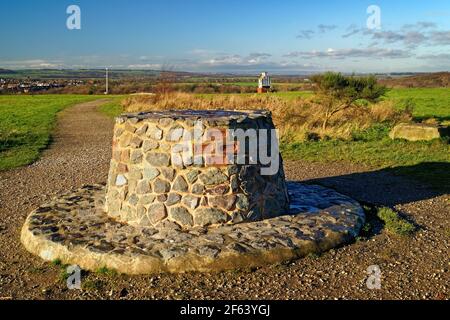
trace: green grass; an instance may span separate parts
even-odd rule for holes
[[[99,111],[103,113],[109,117],[115,117],[120,115],[123,111],[123,109],[120,103],[125,96],[110,96],[107,98],[112,100],[111,101],[101,105],[98,109]]]
[[[0,97],[0,170],[4,170],[13,168],[31,163],[37,159],[41,151],[48,145],[51,140],[51,132],[54,126],[57,113],[67,107],[75,104],[99,99],[99,97],[93,96],[71,95],[38,95],[34,96],[26,95],[6,95]]]
[[[413,114],[417,120],[421,120],[431,118],[435,118],[441,121],[450,120],[450,89],[446,88],[414,88],[412,89],[392,89],[387,95],[387,99],[395,101],[400,106],[404,105],[409,100],[411,101],[414,107]]]
[[[106,267],[102,267],[96,270],[96,272],[97,274],[101,275],[110,276],[108,277],[113,277],[118,275],[118,272],[114,269],[110,269]]]
[[[415,230],[415,226],[403,218],[399,216],[399,214],[391,209],[389,208],[383,207],[378,209],[377,217],[382,220],[386,229],[391,233],[403,236],[411,235]]]

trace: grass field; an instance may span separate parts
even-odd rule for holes
[[[0,96],[0,170],[8,169],[28,164],[36,160],[39,156],[40,152],[47,146],[50,141],[50,135],[54,125],[57,113],[67,107],[79,103],[99,99],[99,97],[91,96],[61,95],[50,95],[22,96],[12,95],[10,96]]]
[[[450,89],[446,88],[415,88],[413,89],[392,89],[387,95],[387,99],[393,100],[401,106],[410,101],[412,104],[414,111],[414,117],[418,120],[420,120],[434,117],[440,121],[450,121]]]

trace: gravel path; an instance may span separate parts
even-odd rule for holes
[[[20,229],[27,215],[41,203],[64,191],[77,189],[85,184],[101,183],[106,181],[111,153],[112,121],[95,110],[102,101],[96,101],[75,106],[64,111],[60,115],[52,146],[44,152],[41,160],[30,166],[0,173],[0,295],[0,299],[133,299],[139,298],[158,299],[337,299],[342,298],[379,299],[448,299],[450,290],[449,261],[450,203],[448,194],[440,194],[407,179],[394,176],[387,171],[372,171],[362,166],[338,163],[328,165],[302,162],[286,162],[286,172],[289,180],[313,182],[334,188],[361,201],[395,207],[420,227],[413,237],[399,237],[383,232],[369,239],[327,253],[320,257],[309,257],[290,264],[215,274],[197,274],[146,276],[133,277],[121,275],[86,274],[83,278],[84,291],[68,290],[60,277],[60,269],[42,261],[25,251],[19,241]],[[366,287],[367,267],[378,264],[382,273],[381,290],[371,290]]]

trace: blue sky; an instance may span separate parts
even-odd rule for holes
[[[0,67],[13,69],[24,68],[98,68],[107,66],[115,68],[156,69],[167,67],[176,70],[210,72],[257,72],[263,70],[279,73],[315,72],[329,70],[357,72],[450,71],[450,1],[444,0],[382,0],[317,0],[313,1],[289,0],[272,1],[236,0],[219,1],[211,0],[39,0],[0,1]],[[66,10],[69,5],[78,5],[81,10],[81,30],[69,30],[66,26],[67,15]],[[368,29],[367,24],[367,8],[371,5],[377,5],[381,11],[381,29]]]

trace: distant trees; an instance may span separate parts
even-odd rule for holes
[[[323,74],[314,76],[311,79],[315,85],[316,97],[323,108],[322,130],[326,129],[330,120],[339,113],[350,108],[359,106],[355,103],[362,99],[372,103],[377,101],[389,90],[384,86],[378,84],[376,78],[373,76],[364,77],[346,76],[340,73],[328,72]]]

